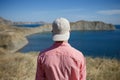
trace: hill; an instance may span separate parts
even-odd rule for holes
[[[4,24],[11,25],[12,23],[12,21],[4,19],[5,18],[0,17],[0,24]]]
[[[71,29],[74,30],[115,30],[116,29],[115,26],[111,25],[113,24],[108,24],[103,22],[97,21],[78,21],[76,22],[72,22],[71,25]]]
[[[95,31],[104,30],[115,30],[116,29],[114,25],[105,23],[104,22],[96,21],[90,22],[92,21],[78,21],[76,22],[72,22],[70,23],[71,29],[72,31],[79,30],[97,30]],[[43,26],[41,26],[41,31],[43,32],[47,32],[52,30],[52,24],[47,24]]]

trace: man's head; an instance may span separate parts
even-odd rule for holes
[[[70,36],[70,24],[68,20],[64,18],[58,18],[53,22],[52,26],[53,40],[54,41],[68,41]]]

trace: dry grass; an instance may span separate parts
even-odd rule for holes
[[[119,61],[115,59],[111,59],[99,58],[95,58],[87,57],[87,80],[120,80],[120,61]]]
[[[35,52],[31,52],[30,54],[23,54],[19,53],[13,54],[0,55],[0,80],[33,80],[35,79],[36,67],[37,55],[39,55]],[[119,80],[120,78],[120,61],[119,61],[115,59],[110,59],[94,58],[89,57],[85,58],[87,59],[87,80]]]
[[[23,54],[17,53],[15,54],[10,54],[4,55],[0,55],[0,80],[34,80],[35,78],[36,69],[36,65],[37,53],[36,55],[34,54]]]

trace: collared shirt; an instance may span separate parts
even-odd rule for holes
[[[70,45],[68,42],[55,42],[51,47],[42,52],[41,53],[38,57],[37,64],[36,80],[86,80],[86,66],[85,59],[82,53],[71,46]]]

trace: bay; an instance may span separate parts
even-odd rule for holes
[[[120,31],[118,28],[117,30],[111,31],[72,31],[71,34],[69,42],[71,45],[72,46],[82,52],[85,56],[100,57],[111,58],[115,58],[120,59]],[[41,51],[51,46],[54,42],[52,40],[52,36],[50,32],[48,33],[41,33],[32,35],[27,37],[29,42],[29,44],[25,46],[22,50],[19,51],[23,52],[38,51]]]

